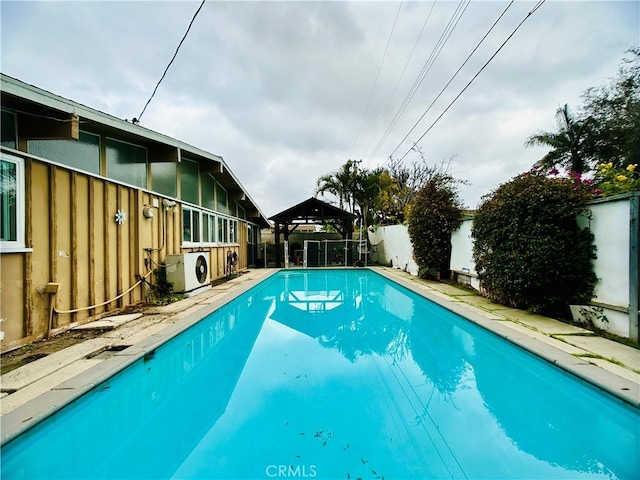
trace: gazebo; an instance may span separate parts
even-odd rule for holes
[[[353,234],[353,223],[356,218],[356,215],[313,197],[268,218],[275,223],[275,242],[279,243],[281,232],[284,236],[284,241],[288,241],[289,235],[293,232],[301,225],[312,224],[331,225],[336,231],[342,235],[343,239],[351,239]],[[281,252],[278,248],[276,251],[276,262],[277,266],[281,266]]]

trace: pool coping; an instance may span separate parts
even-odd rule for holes
[[[267,280],[282,269],[270,269],[266,274],[250,280],[223,294],[209,303],[205,303],[199,308],[185,317],[155,333],[108,358],[20,406],[2,415],[1,420],[2,429],[0,443],[1,447],[97,386],[144,357],[159,347],[199,322],[205,317],[239,297],[257,285]]]
[[[551,345],[545,343],[526,333],[515,330],[505,325],[506,319],[496,320],[487,317],[491,315],[488,311],[487,316],[465,307],[462,303],[433,293],[421,287],[417,282],[389,272],[383,269],[371,269],[376,273],[439,305],[488,331],[552,364],[625,402],[633,407],[640,409],[640,385],[630,380],[611,373],[581,357],[576,357]]]
[[[243,283],[223,294],[172,324],[106,359],[20,406],[2,415],[1,419],[2,427],[0,445],[4,445],[108,379],[197,323],[207,316],[285,269],[268,269],[265,274]],[[483,313],[466,308],[460,302],[432,292],[416,281],[378,267],[364,267],[369,270],[448,310],[568,372],[636,408],[640,408],[640,385],[610,372],[580,357],[576,357],[532,336],[504,325],[506,320],[492,320],[490,311]]]

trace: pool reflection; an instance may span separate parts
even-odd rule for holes
[[[253,294],[234,306],[224,307],[214,319],[205,319],[172,341],[110,380],[40,424],[2,449],[2,478],[80,478],[143,478],[150,479],[169,478],[204,435],[219,418],[224,411],[272,303],[272,299]]]
[[[365,356],[388,358],[388,375],[401,379],[412,363],[421,369],[423,386],[434,388],[415,389],[415,378],[408,376],[403,391],[416,396],[421,409],[413,419],[419,423],[427,417],[443,436],[447,448],[455,452],[467,451],[468,458],[456,453],[455,458],[464,477],[541,477],[533,471],[522,470],[545,464],[542,476],[587,477],[635,478],[639,476],[640,427],[638,412],[604,396],[591,387],[573,378],[566,384],[569,375],[449,312],[371,274],[325,276],[314,272],[288,277],[283,293],[276,299],[276,308],[271,318],[317,341],[321,345],[338,351],[351,362]],[[524,455],[516,462],[504,452],[515,449],[540,461],[534,463]],[[492,427],[484,429],[471,414],[482,417]]]

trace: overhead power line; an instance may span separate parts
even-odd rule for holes
[[[524,23],[528,19],[544,4],[546,0],[539,0],[532,10],[528,13],[512,32],[494,53],[466,85],[426,130],[413,144],[414,146],[418,144],[446,113],[475,80],[480,74],[498,54]],[[413,149],[413,147],[408,149],[406,153],[398,160],[403,160]]]
[[[470,4],[470,0],[460,0],[448,23],[444,29],[417,77],[394,116],[382,137],[371,155],[375,155],[382,146],[393,129],[399,121],[422,83],[431,70],[436,61],[454,30]]]
[[[403,1],[400,1],[389,37],[388,38],[387,42],[375,79],[367,104],[358,132],[351,150],[353,150],[357,144],[363,126],[370,107],[371,101],[374,94],[382,67],[397,23],[398,18],[402,5]]]
[[[207,0],[202,0],[200,5],[194,14],[190,22],[184,35],[178,45],[172,57],[164,71],[160,79],[157,83],[150,97],[146,103],[140,114],[137,119],[137,122],[135,118],[133,123],[138,123],[141,119],[151,101],[154,97],[156,93],[158,88],[165,77],[170,67],[174,61],[194,22],[197,16]]]
[[[427,15],[420,31],[417,37],[413,47],[407,59],[400,75],[391,94],[378,123],[372,135],[366,151],[368,151],[381,125],[393,99],[407,69],[422,36],[436,4],[437,0],[432,3]],[[376,152],[372,153],[374,154],[368,155],[370,159]]]
[[[408,137],[418,125],[449,86],[481,45],[502,18],[513,4],[516,0],[512,0],[502,12],[489,29],[476,45],[464,61],[441,90],[431,103],[418,119],[409,131],[391,153],[391,157],[402,145]]]

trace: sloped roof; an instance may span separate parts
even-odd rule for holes
[[[286,223],[321,223],[327,219],[352,220],[356,218],[356,215],[313,197],[312,197],[269,218],[275,222]]]
[[[228,166],[222,157],[163,134],[100,111],[26,83],[0,72],[2,99],[2,106],[17,111],[36,108],[43,109],[42,114],[52,116],[57,112],[77,115],[82,123],[99,129],[104,132],[113,132],[120,138],[147,146],[156,145],[171,147],[190,159],[199,160],[207,164],[216,165],[216,180],[229,192],[234,194],[237,198],[237,202],[247,211],[255,212],[250,219],[262,226],[270,226],[267,218],[258,205],[251,197],[248,192]]]

